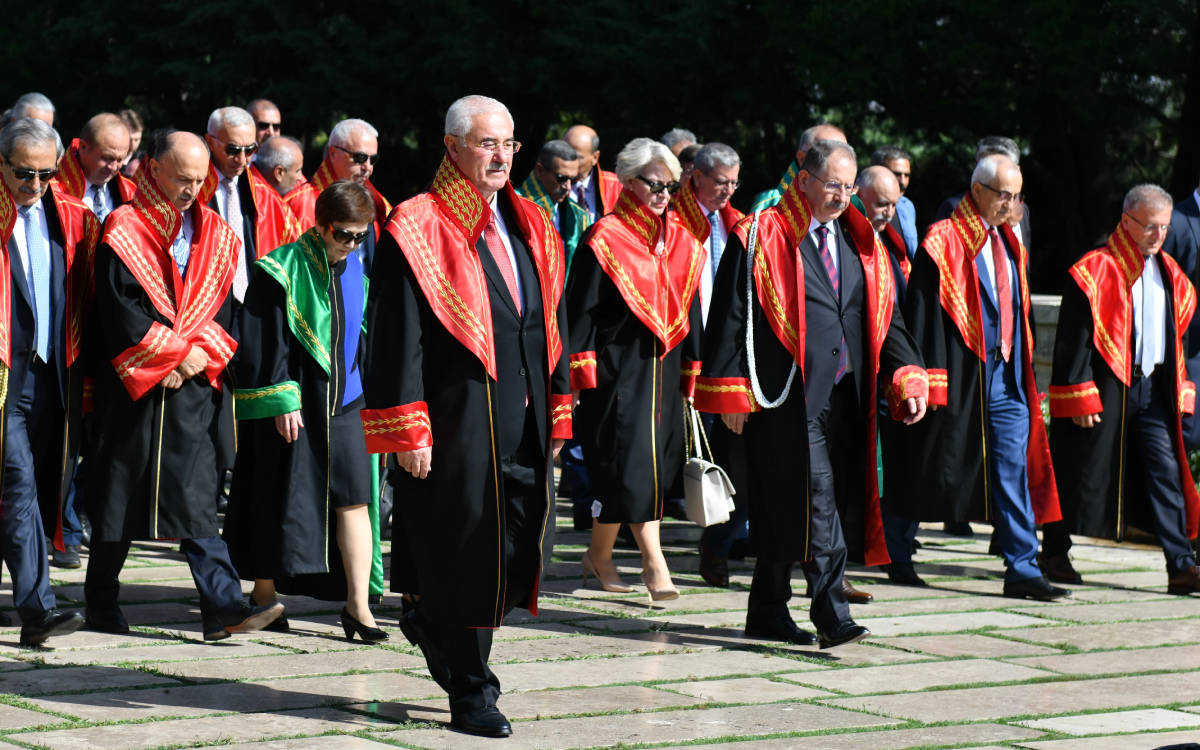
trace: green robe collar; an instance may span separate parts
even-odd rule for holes
[[[301,236],[297,242],[281,246],[255,263],[282,286],[285,294],[285,313],[289,327],[296,338],[329,377],[331,370],[331,355],[332,319],[329,293],[330,271],[323,241],[315,226]]]

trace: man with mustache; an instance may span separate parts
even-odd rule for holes
[[[927,382],[921,360],[895,304],[891,267],[872,227],[858,211],[847,211],[857,171],[854,151],[843,142],[820,140],[813,142],[778,205],[736,225],[725,250],[714,287],[713,304],[705,334],[702,374],[696,385],[696,408],[719,414],[732,432],[745,435],[750,466],[750,536],[758,555],[752,581],[745,630],[746,636],[829,648],[862,640],[870,631],[853,621],[843,584],[847,549],[839,518],[838,505],[863,504],[863,549],[867,565],[887,563],[875,470],[876,394],[879,377],[887,382],[892,418],[913,424],[924,416]],[[809,616],[818,629],[817,637],[797,627],[788,611],[792,565],[802,560],[812,599]],[[750,271],[744,247],[756,253]]]

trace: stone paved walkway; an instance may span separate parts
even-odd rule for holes
[[[853,612],[876,635],[865,643],[826,652],[749,640],[741,634],[750,566],[733,562],[733,589],[709,589],[695,572],[697,528],[673,521],[664,525],[664,544],[682,598],[653,607],[645,594],[613,595],[580,587],[579,558],[587,538],[569,528],[569,509],[562,507],[554,564],[548,569],[542,617],[518,616],[498,633],[492,661],[504,690],[499,706],[514,722],[511,740],[481,740],[449,731],[446,701],[395,626],[396,596],[386,596],[379,622],[393,633],[389,646],[366,647],[345,642],[336,621],[340,606],[301,598],[284,599],[295,634],[239,635],[214,645],[201,642],[194,587],[180,556],[167,545],[138,544],[124,571],[123,608],[135,631],[126,637],[84,632],[53,640],[51,650],[19,650],[16,628],[0,630],[0,748],[168,748],[219,745],[247,750],[413,748],[719,747],[740,750],[799,748],[1019,747],[1064,750],[1137,750],[1200,741],[1200,599],[1167,596],[1161,552],[1147,547],[1076,543],[1075,562],[1087,581],[1066,603],[1041,604],[1000,598],[1002,564],[988,555],[984,527],[970,540],[947,537],[931,525],[922,529],[917,571],[934,585],[927,590],[894,586],[876,569],[854,569],[851,578],[877,598]],[[52,572],[62,605],[81,604],[83,571]],[[622,574],[636,581],[637,553],[619,550]],[[806,599],[792,600],[802,625]],[[5,581],[0,600],[8,608],[12,597]]]

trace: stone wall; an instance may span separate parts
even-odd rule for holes
[[[1035,294],[1031,296],[1032,316],[1036,326],[1034,333],[1036,343],[1034,357],[1035,377],[1039,392],[1045,393],[1049,390],[1055,336],[1061,299],[1059,295],[1049,295]]]

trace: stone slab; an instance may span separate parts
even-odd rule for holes
[[[392,745],[357,736],[335,735],[321,737],[317,746],[322,750],[381,750]],[[222,750],[312,750],[315,744],[312,738],[291,739],[249,743],[238,743],[230,745],[222,745]]]
[[[1185,745],[1189,743],[1200,743],[1200,731],[1150,733],[1142,735],[1116,735],[1108,737],[1090,737],[1086,739],[1056,740],[1036,742],[1021,742],[1016,746],[1040,750],[1155,750],[1172,745]]]
[[[695,747],[731,750],[861,750],[868,748],[875,750],[897,750],[914,747],[953,746],[960,744],[971,744],[973,750],[989,750],[972,743],[1022,740],[1045,735],[1041,732],[1024,728],[990,723],[910,729],[872,729],[864,731],[804,737],[790,737],[749,741],[732,744],[675,746],[659,750],[684,750]]]
[[[1162,670],[1178,671],[1187,670],[1200,670],[1200,646],[1181,646],[1144,649],[1133,649],[1105,652],[1094,652],[1014,659],[1012,663],[1074,675],[1124,674]],[[1196,682],[1200,686],[1200,677]]]
[[[1128,733],[1200,726],[1200,716],[1184,712],[1161,709],[1140,710],[1056,717],[1020,722],[1024,726],[1049,732],[1078,735]]]
[[[36,669],[6,673],[0,684],[5,694],[22,695],[36,695],[79,692],[102,689],[120,689],[141,686],[179,684],[173,680],[138,670],[113,667],[65,667]]]
[[[179,639],[165,634],[135,630],[127,634],[110,634],[82,629],[68,635],[56,637],[48,642],[49,647],[41,649],[26,649],[18,647],[15,629],[11,643],[0,642],[0,653],[11,658],[27,660],[35,660],[56,653],[68,652],[78,649],[99,649],[141,646],[153,646],[182,643]]]
[[[339,652],[324,652],[313,654],[293,654],[158,664],[154,668],[161,673],[190,680],[258,680],[283,677],[294,677],[327,674],[339,674],[352,670],[375,671],[425,668],[425,660],[421,657],[380,648],[364,648],[359,650]]]
[[[1016,630],[999,630],[995,635],[1020,639],[1053,646],[1071,646],[1082,650],[1105,649],[1120,647],[1126,648],[1200,643],[1200,619],[1185,620],[1163,620],[1140,623],[1135,627],[1125,623],[1090,625],[1049,626]]]
[[[647,632],[612,636],[597,635],[554,638],[540,638],[497,643],[492,650],[491,664],[576,658],[585,656],[629,655],[703,649],[717,649],[723,647],[722,643],[703,643],[698,639],[665,632]]]
[[[884,718],[805,704],[771,704],[684,711],[670,711],[578,718],[555,719],[516,725],[513,736],[504,741],[504,750],[528,750],[548,748],[612,746],[620,743],[630,745],[685,741],[733,736],[741,737],[794,731],[799,725],[812,730],[888,725],[894,722]],[[425,748],[450,748],[479,747],[463,742],[462,735],[443,730],[413,729],[380,734],[381,738],[392,739],[407,746]]]
[[[857,622],[869,628],[873,634],[881,636],[891,636],[907,634],[964,631],[986,627],[1009,628],[1042,624],[1046,621],[1031,616],[1000,611],[980,611],[967,613],[917,615],[902,617],[889,617],[879,618],[857,616]]]
[[[1180,694],[1180,677],[1172,674],[1061,681],[1008,686],[970,688],[930,692],[833,699],[824,702],[830,705],[928,722],[984,720],[1043,714],[1049,709],[1068,707],[1075,711],[1117,709],[1128,706],[1142,706],[1157,699],[1167,702]]]
[[[930,688],[964,684],[1013,682],[1049,676],[1046,671],[988,659],[968,659],[927,663],[819,671],[788,676],[788,679],[836,692],[851,694],[866,694],[899,691],[918,691]]]
[[[136,646],[121,648],[99,648],[58,650],[40,655],[46,664],[63,665],[92,665],[126,663],[143,663],[173,661],[191,661],[225,659],[235,659],[281,653],[280,649],[254,642],[231,639],[215,644],[201,644],[171,640],[157,646]]]
[[[98,750],[187,745],[208,741],[243,741],[282,736],[311,736],[333,731],[353,732],[368,728],[372,721],[367,717],[329,709],[316,709],[307,711],[249,714],[235,721],[228,717],[210,717],[130,724],[113,725],[20,734],[21,741],[56,750]]]
[[[1036,610],[1037,616],[1085,623],[1193,617],[1200,617],[1200,598],[1190,597],[1171,597],[1173,598],[1139,602],[1136,606],[1120,603],[1081,604],[1041,607]],[[1017,608],[1016,612],[1026,611]]]
[[[795,660],[743,651],[725,651],[713,653],[688,653],[684,654],[586,659],[544,663],[502,664],[492,666],[504,691],[603,685],[618,682],[668,681],[687,679],[700,679],[730,675],[750,675],[810,669],[817,670],[825,667]]]
[[[831,696],[829,692],[810,688],[786,682],[779,682],[757,677],[720,680],[705,680],[663,684],[658,687],[714,702],[725,703],[757,703],[776,702],[788,700],[805,700],[810,698]]]
[[[1048,655],[1060,653],[1053,648],[975,634],[949,634],[928,636],[908,636],[872,639],[880,644],[906,650],[910,649],[943,657],[959,657],[966,656],[982,658],[998,658],[1033,655]]]
[[[65,723],[65,719],[48,714],[0,703],[0,730],[14,730]],[[0,688],[4,687],[4,683],[0,682]]]

